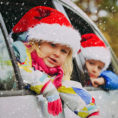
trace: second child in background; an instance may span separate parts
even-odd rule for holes
[[[92,85],[94,87],[101,87],[106,90],[113,90],[118,89],[118,75],[117,75],[113,72],[109,70],[107,70],[107,69],[111,62],[111,56],[110,51],[105,45],[103,41],[96,35],[92,33],[90,33],[82,35],[81,46],[82,46],[81,50],[82,51],[77,54],[82,53],[82,54],[85,59],[85,63],[84,61],[83,65],[87,71],[90,77],[90,81],[86,82],[89,84],[87,85]]]

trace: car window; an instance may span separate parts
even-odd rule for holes
[[[99,38],[103,40],[106,45],[110,50],[111,51],[112,59],[111,63],[107,69],[107,70],[111,70],[113,72],[118,73],[117,70],[118,72],[118,66],[116,68],[116,65],[118,65],[118,63],[117,59],[115,58],[114,57],[113,51],[112,50],[109,44],[108,45],[106,38],[105,40],[103,36],[101,36],[100,32],[96,30],[97,28],[95,29],[92,25],[91,23],[87,22],[83,16],[81,18],[81,15],[76,14],[76,13],[65,6],[63,6],[69,19],[71,23],[74,27],[76,29],[80,32],[81,35],[89,33],[95,33]],[[73,59],[74,67],[72,77],[72,79],[78,81],[82,83],[82,85],[85,85],[85,87],[87,83],[86,83],[89,79],[88,73],[87,72],[84,67],[85,66],[82,66],[85,60],[85,57],[81,54],[79,55],[78,55]]]
[[[6,90],[13,89],[15,86],[15,76],[14,71],[10,57],[8,51],[5,41],[3,33],[1,27],[0,28],[0,90]]]

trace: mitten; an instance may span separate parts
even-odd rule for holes
[[[93,103],[91,103],[89,104],[80,110],[76,110],[75,112],[79,117],[84,118],[90,118],[92,116],[98,115],[99,113],[99,112],[95,104]]]
[[[55,116],[62,112],[62,105],[61,100],[59,94],[57,90],[51,81],[51,79],[44,73],[43,72],[39,79],[37,79],[31,83],[30,82],[31,87],[30,85],[30,90],[31,90],[37,93],[38,94],[43,94],[44,98],[45,96],[48,102],[48,110],[49,114],[53,114],[51,115]],[[41,73],[40,70],[39,72]],[[36,74],[35,75],[36,77]]]

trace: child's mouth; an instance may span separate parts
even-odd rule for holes
[[[89,74],[90,77],[94,78],[97,77],[93,74]]]
[[[56,60],[56,59],[49,57],[49,62],[54,63],[58,62]]]

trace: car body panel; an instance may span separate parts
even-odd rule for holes
[[[118,112],[117,114],[118,110],[118,90],[110,91],[107,92],[102,90],[99,90],[95,91],[89,91],[94,97],[96,101],[96,103],[97,105],[100,110],[100,118],[118,118]]]
[[[32,95],[27,95],[23,96],[21,95],[19,96],[14,96],[4,97],[0,97],[0,118],[45,118],[47,116],[45,99],[40,95],[39,100],[38,99],[36,96]],[[95,91],[89,91],[90,93],[96,100],[97,107],[100,109],[100,113],[99,118],[118,118],[118,112],[117,114],[118,106],[118,99],[117,101],[118,95],[118,91],[114,91],[106,92],[101,90],[97,90]],[[79,118],[73,112],[66,107],[64,107],[64,115],[62,115],[62,113],[60,118],[64,118],[65,115],[65,118]],[[51,115],[48,117],[53,118]],[[59,118],[59,117],[60,116],[56,117]],[[56,118],[55,116],[54,118]]]
[[[30,117],[34,118],[38,118],[38,117],[40,118],[40,112],[38,108],[38,103],[35,96],[29,95],[25,96],[18,96],[4,97],[0,97],[0,117],[3,118],[32,118]]]

